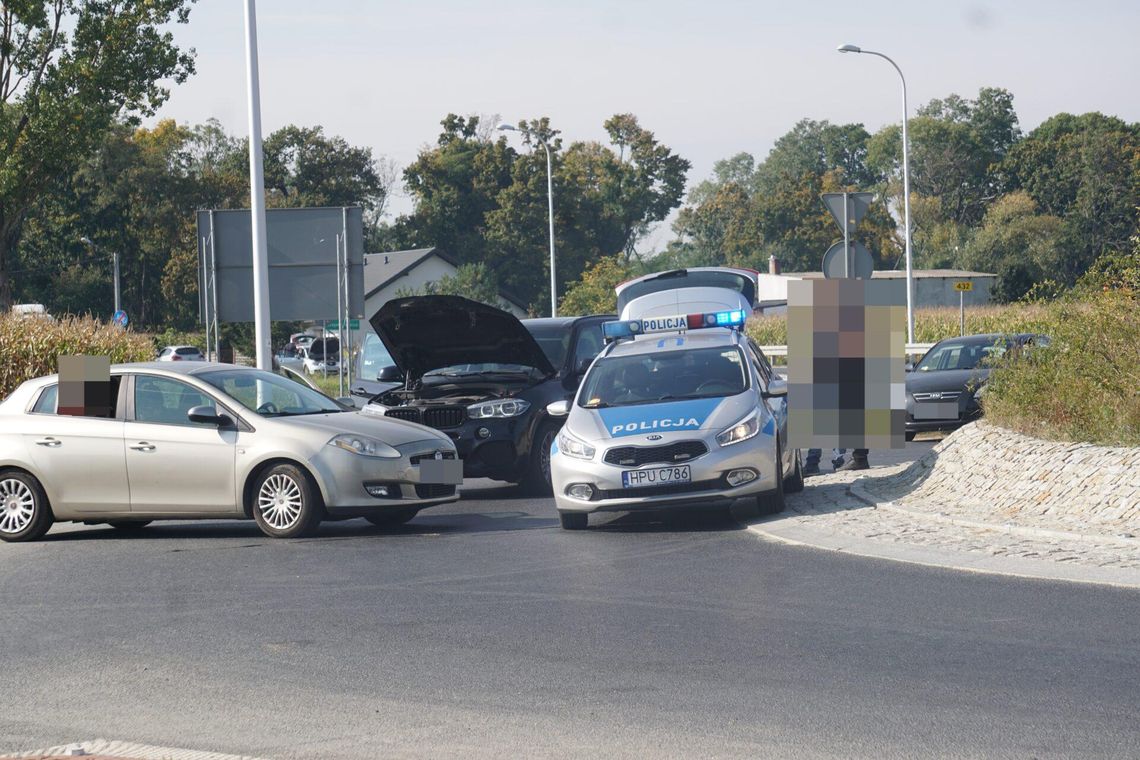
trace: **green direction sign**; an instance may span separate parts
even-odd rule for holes
[[[360,319],[351,319],[349,322],[349,330],[360,330]],[[333,321],[327,324],[327,330],[336,331],[340,329],[340,321]]]

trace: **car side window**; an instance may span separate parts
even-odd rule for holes
[[[58,414],[58,384],[52,384],[43,389],[31,409],[31,413],[54,415]],[[110,407],[107,414],[89,414],[81,415],[73,414],[69,416],[81,416],[97,418],[115,419],[118,415],[117,403],[122,376],[115,375],[110,378]]]
[[[604,342],[600,324],[585,327],[580,331],[575,350],[574,368],[580,366],[583,361],[592,361],[603,348]]]
[[[748,342],[749,356],[759,375],[765,390],[766,390],[772,378],[774,373],[767,359],[756,345],[750,339]]]
[[[218,406],[213,398],[184,382],[166,378],[138,375],[135,380],[134,395],[134,421],[148,423],[190,425],[201,425],[205,423],[191,423],[187,416],[189,410],[197,406]]]

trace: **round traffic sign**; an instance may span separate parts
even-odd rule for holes
[[[123,310],[121,309],[114,312],[112,320],[114,324],[121,327],[125,327],[129,324],[128,314]]]
[[[822,268],[825,278],[843,278],[870,279],[874,269],[874,261],[869,251],[859,242],[852,241],[853,272],[848,273],[846,269],[844,243],[840,241],[832,245],[824,255]]]

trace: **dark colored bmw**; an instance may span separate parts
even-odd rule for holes
[[[906,441],[913,440],[918,432],[951,431],[982,416],[979,400],[994,364],[1008,351],[1038,345],[1048,345],[1048,337],[1041,335],[1024,333],[1020,334],[984,334],[945,339],[935,344],[906,375]]]
[[[403,297],[389,301],[369,320],[400,374],[399,385],[376,396],[369,407],[382,409],[387,416],[414,421],[443,431],[453,440],[464,465],[464,475],[521,483],[534,493],[550,493],[549,451],[563,420],[546,414],[549,403],[572,398],[586,370],[604,344],[600,325],[614,316],[521,320],[509,313],[459,296],[436,296]],[[397,377],[385,373],[384,380]]]

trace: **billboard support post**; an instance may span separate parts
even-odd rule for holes
[[[269,286],[268,245],[267,247],[259,84],[257,50],[255,0],[246,0],[245,9],[247,78],[248,82],[249,154],[250,169],[253,272],[253,297],[256,352],[256,366],[263,370],[272,370],[272,365]]]

